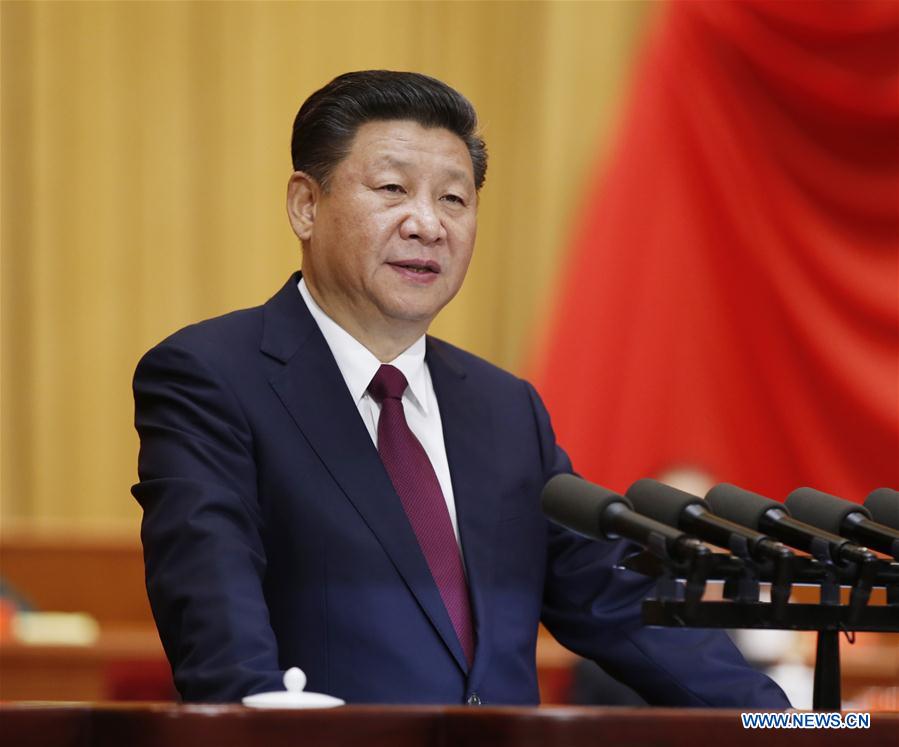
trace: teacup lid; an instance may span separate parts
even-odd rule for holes
[[[285,690],[260,693],[243,697],[242,702],[245,706],[257,708],[283,708],[292,709],[315,708],[326,708],[344,705],[344,701],[338,698],[324,694],[304,691],[307,679],[304,672],[299,667],[291,667],[285,673],[283,679]]]

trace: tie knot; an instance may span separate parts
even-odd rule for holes
[[[407,387],[407,380],[401,371],[394,366],[383,364],[377,371],[368,387],[368,391],[379,404],[385,399],[401,399]]]

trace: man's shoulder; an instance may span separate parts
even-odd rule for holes
[[[180,347],[197,352],[244,345],[248,343],[258,348],[262,329],[263,306],[237,310],[187,325],[162,340],[159,345]]]
[[[299,279],[299,273],[294,273],[281,288],[263,304],[233,311],[185,326],[167,337],[153,348],[177,348],[200,356],[221,353],[233,355],[237,353],[244,354],[249,350],[259,350],[263,340],[263,334],[267,319],[279,328],[278,319],[283,317],[295,323],[298,310],[304,308],[296,285]]]
[[[197,364],[204,368],[219,370],[242,369],[259,349],[263,325],[263,306],[257,306],[233,311],[188,325],[169,335],[146,352],[138,365],[139,370],[151,361],[156,364],[186,366]]]

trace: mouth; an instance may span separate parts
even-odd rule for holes
[[[436,274],[440,274],[440,266],[436,262],[429,260],[423,260],[412,259],[408,260],[401,260],[391,261],[386,263],[395,268],[422,275]]]

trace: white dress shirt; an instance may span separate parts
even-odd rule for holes
[[[423,335],[389,364],[403,372],[408,384],[402,400],[407,425],[422,445],[434,469],[445,500],[457,543],[459,536],[451,479],[445,447],[440,413],[429,370],[425,360],[425,336]],[[314,300],[302,277],[298,284],[299,291],[328,345],[373,442],[377,447],[377,434],[380,406],[368,393],[367,388],[381,364],[371,352],[326,314]]]

